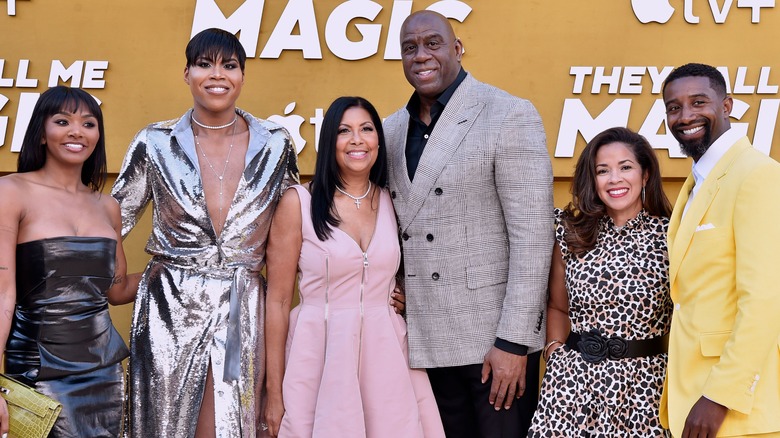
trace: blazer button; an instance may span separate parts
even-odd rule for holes
[[[441,188],[436,188],[434,191],[435,194],[438,195],[442,195],[443,191]]]
[[[403,240],[407,241],[410,237],[407,233],[404,232],[402,235]]]
[[[427,234],[426,238],[428,242],[432,242],[434,240],[434,236],[431,234]]]
[[[440,276],[438,273],[435,272],[433,273],[431,278],[436,281],[437,280],[441,277]]]
[[[397,192],[393,191],[391,193],[391,198],[394,199],[396,198],[396,193]]]

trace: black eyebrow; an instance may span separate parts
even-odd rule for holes
[[[634,164],[636,163],[631,159],[624,159],[626,160],[619,161],[618,164],[623,164],[628,162]],[[596,166],[597,167],[601,166],[604,167],[608,167],[608,164],[604,163],[597,163]]]
[[[61,110],[57,112],[52,115],[57,115],[68,116],[76,114],[75,112],[70,112],[63,110]],[[88,113],[83,116],[84,117],[89,117],[96,118],[96,116],[90,113]]]

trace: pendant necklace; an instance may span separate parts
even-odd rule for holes
[[[361,200],[365,198],[369,193],[371,189],[371,184],[370,179],[368,183],[368,188],[366,192],[361,196],[357,197],[350,194],[336,185],[336,189],[340,192],[353,200],[357,208],[358,209],[359,209],[361,204]]]
[[[236,130],[236,125],[234,125],[228,152],[221,175],[217,172],[206,154],[204,149],[199,143],[198,135],[193,131],[195,139],[196,145],[201,151],[201,152],[213,174],[216,176],[219,181],[219,210],[218,221],[220,232],[220,234],[225,222],[226,217],[223,217],[223,210],[224,206],[223,193],[224,177],[229,164],[229,160],[233,147]],[[192,120],[199,126],[205,127],[207,129],[217,129],[227,127],[236,122],[235,118],[230,124],[224,125],[221,127],[211,127],[202,125],[193,118]]]

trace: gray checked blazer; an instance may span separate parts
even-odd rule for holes
[[[480,364],[497,337],[529,347],[529,352],[540,350],[544,343],[547,285],[553,240],[552,170],[541,118],[530,102],[478,81],[469,74],[456,90],[439,119],[421,157],[413,182],[408,177],[405,154],[409,115],[405,107],[394,113],[383,123],[388,145],[390,188],[399,222],[403,250],[410,363],[414,369]]]

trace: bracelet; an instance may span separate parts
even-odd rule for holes
[[[550,357],[547,353],[549,348],[555,344],[559,344],[564,345],[564,343],[556,339],[555,339],[546,344],[542,352],[542,356],[544,357],[545,361]]]

